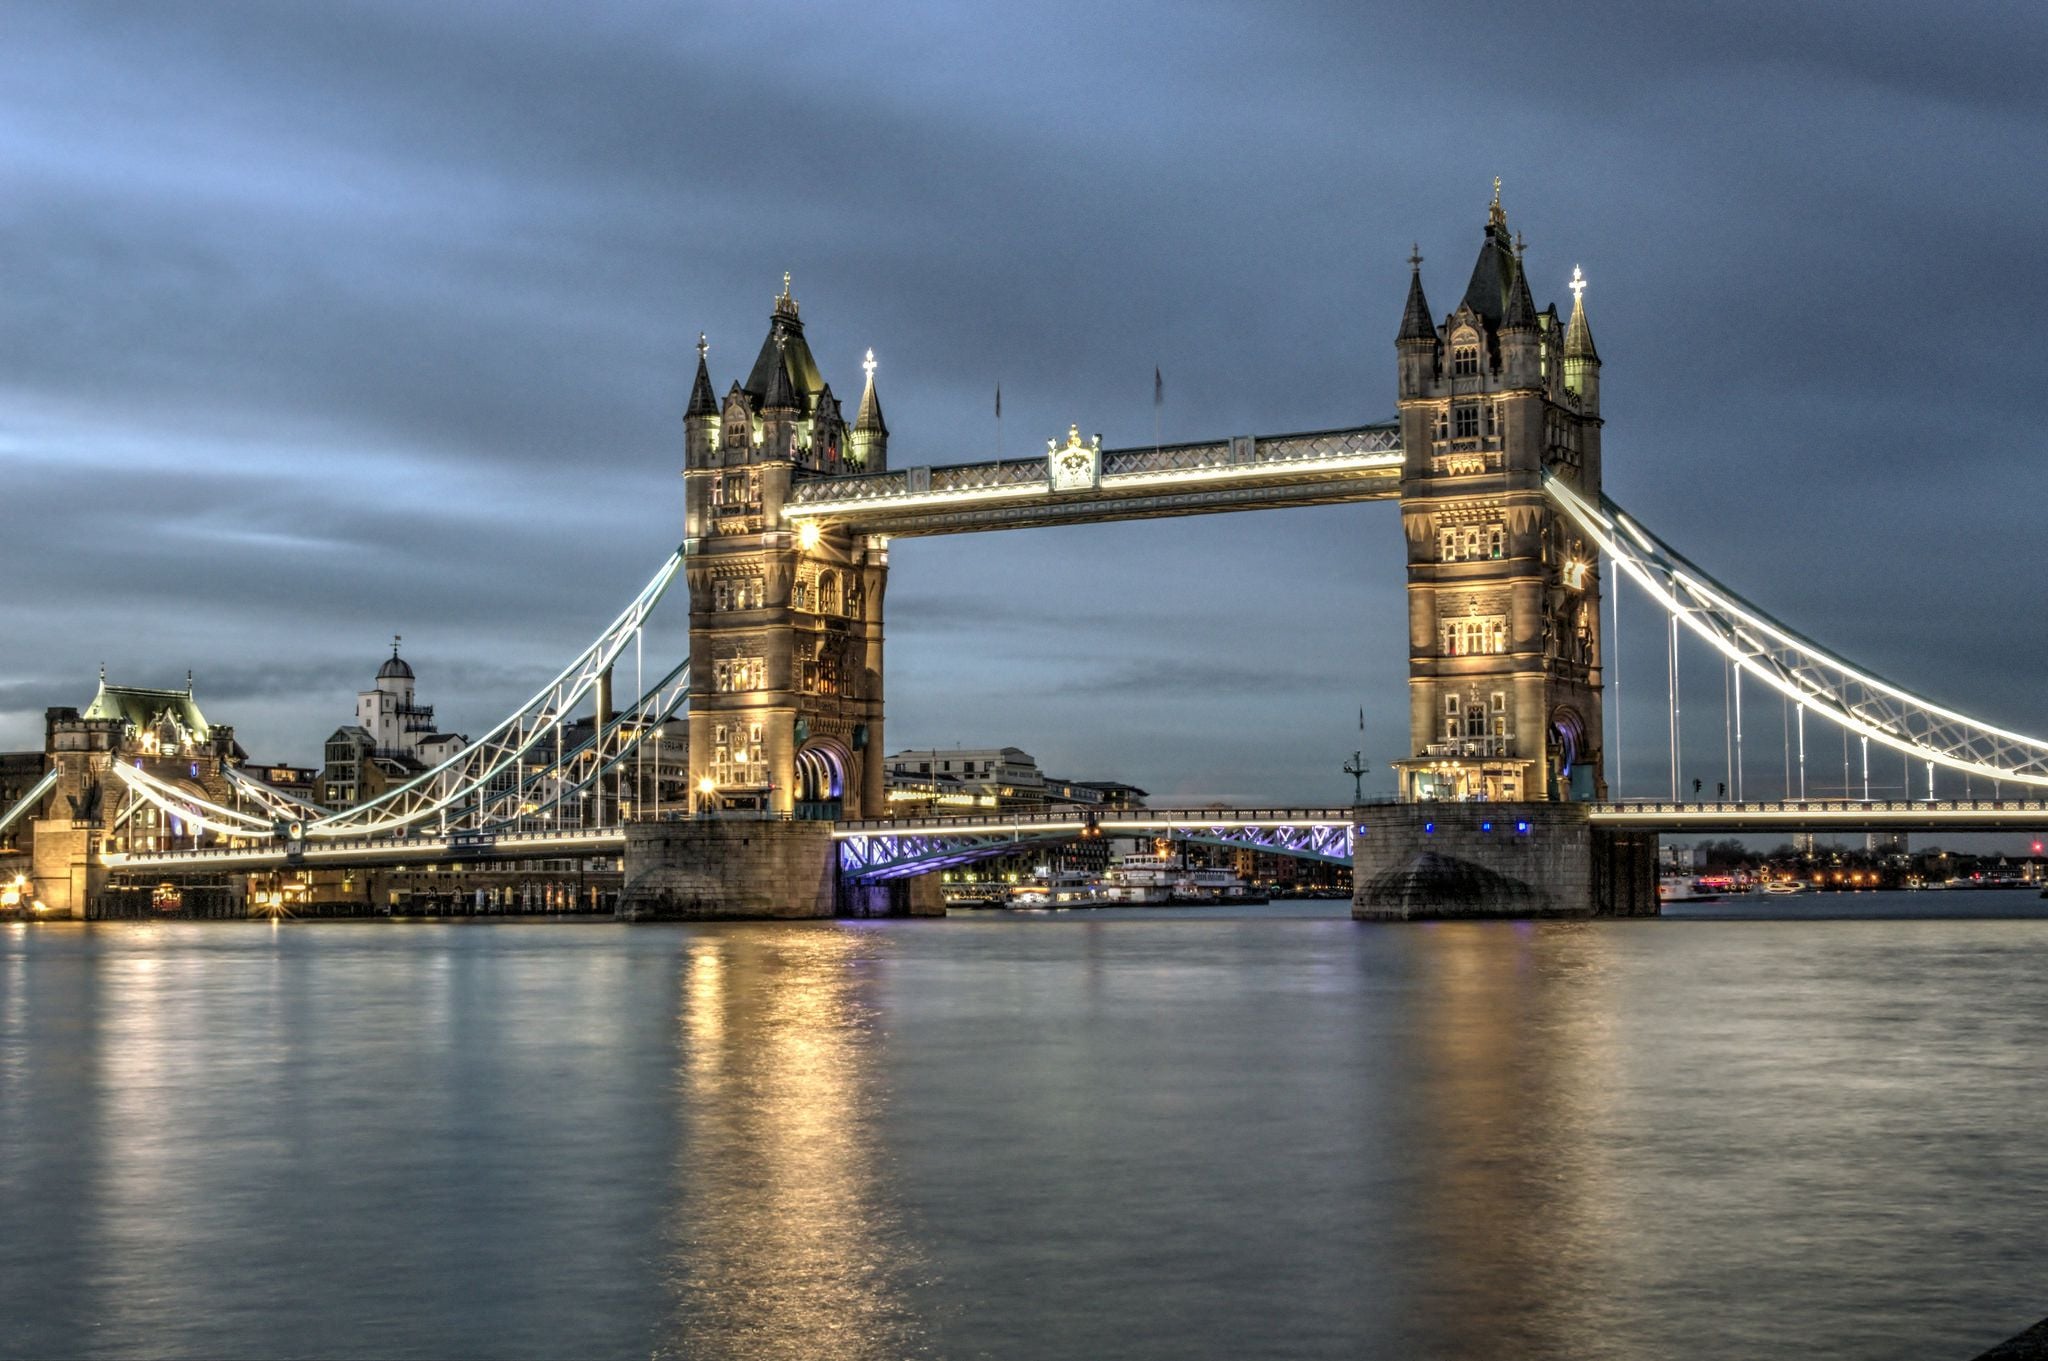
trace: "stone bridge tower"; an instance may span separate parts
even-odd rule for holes
[[[1575,268],[1570,322],[1561,324],[1555,305],[1537,312],[1523,268],[1521,243],[1508,232],[1497,183],[1484,239],[1460,304],[1439,322],[1425,299],[1418,252],[1397,345],[1399,409],[1405,456],[1400,504],[1407,543],[1412,756],[1396,762],[1402,800],[1581,801],[1603,796],[1600,562],[1542,491],[1545,473],[1564,479],[1596,504],[1601,486],[1599,368]]]
[[[690,778],[694,811],[758,811],[817,818],[879,816],[884,810],[882,621],[888,557],[883,540],[831,528],[785,526],[781,512],[794,480],[886,468],[886,438],[870,352],[864,391],[850,426],[812,356],[787,275],[774,303],[768,335],[744,384],[735,381],[721,402],[713,395],[704,340],[686,416],[685,569],[690,602]]]

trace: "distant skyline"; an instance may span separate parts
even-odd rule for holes
[[[2048,732],[2048,638],[2031,565],[2048,499],[2034,389],[2048,360],[2048,267],[2040,251],[2048,14],[2016,5],[1793,7],[1741,2],[1693,12],[1594,2],[1559,16],[1497,6],[898,5],[799,13],[745,6],[219,3],[11,7],[0,55],[1,460],[7,575],[0,599],[0,750],[40,746],[44,707],[87,703],[102,661],[118,683],[183,686],[258,759],[313,763],[398,634],[443,727],[481,733],[608,622],[681,534],[681,415],[702,330],[719,392],[750,365],[786,269],[825,377],[849,400],[873,346],[896,466],[1034,452],[1073,422],[1115,447],[1152,443],[1156,368],[1165,441],[1325,428],[1388,419],[1411,242],[1440,315],[1464,290],[1496,174],[1542,306],[1583,266],[1603,367],[1607,491],[1733,587],[1831,648],[1925,695],[2022,732]],[[1398,515],[1370,505],[899,542],[891,551],[888,747],[1022,746],[1057,776],[1131,781],[1161,798],[1338,801],[1352,790],[1341,761],[1362,747],[1381,791],[1406,743],[1405,602]],[[1660,625],[1633,596],[1621,621],[1624,794],[1667,787]],[[1719,673],[1689,653],[1685,781],[1723,779]],[[648,644],[667,666],[685,638],[679,592]],[[1781,758],[1752,738],[1749,787],[1774,791]]]

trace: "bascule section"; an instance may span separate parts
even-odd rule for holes
[[[1411,753],[1396,763],[1404,801],[1586,801],[1603,797],[1599,561],[1597,551],[1545,493],[1545,478],[1553,478],[1597,501],[1601,479],[1599,364],[1576,270],[1570,321],[1534,304],[1519,239],[1510,236],[1496,189],[1480,251],[1459,305],[1440,321],[1430,312],[1417,252],[1397,346],[1400,424],[1404,451],[1400,498],[1408,561]]]
[[[686,417],[685,570],[691,606],[690,782],[693,811],[708,814],[756,814],[812,820],[873,815],[883,809],[883,604],[887,575],[886,539],[850,524],[793,521],[784,514],[798,480],[879,474],[887,468],[887,435],[869,351],[860,401],[850,423],[813,357],[787,277],[774,303],[769,330],[747,378],[715,398],[704,341]]]

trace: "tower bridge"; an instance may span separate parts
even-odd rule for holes
[[[1986,723],[1881,680],[1745,601],[1602,495],[1601,366],[1576,268],[1569,314],[1538,306],[1496,193],[1464,293],[1448,314],[1430,307],[1417,252],[1395,342],[1395,420],[1330,430],[1104,450],[1076,424],[1034,458],[893,467],[871,351],[851,420],[813,357],[787,276],[748,376],[717,394],[703,337],[683,421],[683,540],[630,603],[550,684],[467,748],[386,793],[342,810],[307,805],[214,760],[201,778],[132,754],[118,722],[80,723],[0,824],[33,823],[37,898],[82,913],[104,876],[507,858],[595,850],[624,857],[627,904],[654,915],[904,910],[920,877],[947,864],[1077,834],[1149,831],[1354,863],[1359,916],[1411,915],[1418,880],[1447,875],[1478,911],[1654,912],[1653,855],[1659,831],[2041,826],[2048,803],[1935,799],[1937,769],[2037,793],[2048,786],[2048,743]],[[1157,810],[1113,818],[891,819],[884,795],[884,610],[892,541],[920,536],[1352,502],[1397,501],[1406,551],[1409,744],[1396,758],[1397,801],[1345,809]],[[1685,803],[1678,798],[1677,641],[1682,630],[1707,642],[1731,675],[1737,779],[1744,683],[1781,696],[1803,739],[1809,718],[1857,739],[1868,789],[1870,751],[1890,749],[1926,777],[1927,799]],[[1603,711],[1613,595],[1626,579],[1666,612],[1673,683],[1671,798],[1652,804],[1618,797]],[[690,646],[685,657],[643,657],[646,622],[677,582],[687,598]],[[195,831],[195,845],[166,853],[126,847],[116,830],[143,807]],[[614,682],[630,670],[630,700],[614,705]]]

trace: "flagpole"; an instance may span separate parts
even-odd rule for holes
[[[996,446],[997,460],[1001,461],[1003,454],[1003,450],[1001,418],[1001,397],[1000,382],[996,386],[994,409],[996,428]]]
[[[1155,456],[1159,453],[1161,446],[1161,413],[1163,405],[1163,379],[1159,368],[1155,365],[1155,392],[1154,396],[1155,416]]]

